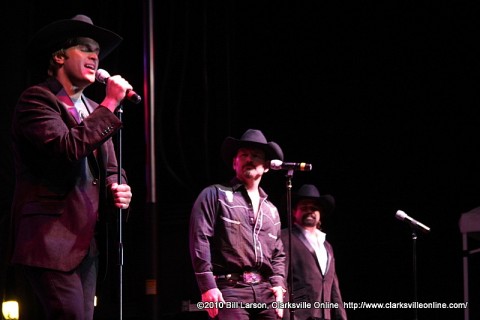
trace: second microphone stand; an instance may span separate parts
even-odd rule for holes
[[[292,235],[292,202],[291,200],[292,180],[294,169],[289,169],[286,176],[287,180],[286,182],[287,208],[287,214],[288,236],[288,274],[287,278],[288,280],[288,284],[289,302],[292,303],[294,302],[293,285],[293,275],[292,252],[292,247],[291,243]],[[290,318],[292,320],[294,319],[294,315],[295,309],[293,308],[289,308]]]
[[[418,297],[417,290],[418,292],[417,273],[417,235],[416,231],[414,227],[412,227],[412,254],[413,276],[413,293],[414,303],[418,303]],[[414,320],[418,320],[418,310],[417,306],[415,306],[414,311]]]

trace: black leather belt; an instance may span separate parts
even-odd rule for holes
[[[223,280],[227,281],[236,282],[240,281],[247,284],[258,284],[258,283],[266,281],[263,276],[259,273],[255,271],[246,271],[242,273],[232,273],[221,275],[215,275],[215,279],[218,280]]]

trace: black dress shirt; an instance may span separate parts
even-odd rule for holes
[[[244,186],[239,180],[233,179],[229,184],[225,185],[218,184],[207,187],[199,195],[194,204],[190,220],[190,250],[193,266],[200,291],[203,292],[216,287],[214,275],[222,275],[254,270],[260,272],[264,278],[269,280],[272,286],[284,286],[285,270],[285,255],[281,238],[281,224],[278,210],[267,198],[267,194],[260,187],[260,204],[258,214],[255,220],[252,203]]]

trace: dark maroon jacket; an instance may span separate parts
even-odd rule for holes
[[[94,236],[95,227],[107,196],[106,187],[117,180],[117,162],[111,137],[118,131],[122,124],[118,117],[107,109],[88,99],[83,99],[91,113],[80,125],[56,96],[63,88],[57,80],[49,79],[44,83],[26,89],[21,95],[14,111],[12,128],[16,181],[12,210],[13,235],[12,244],[12,263],[68,271],[78,266],[87,253]]]

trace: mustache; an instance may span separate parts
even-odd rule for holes
[[[315,212],[311,211],[313,212],[304,213],[302,216],[303,218],[310,217],[315,218]]]

